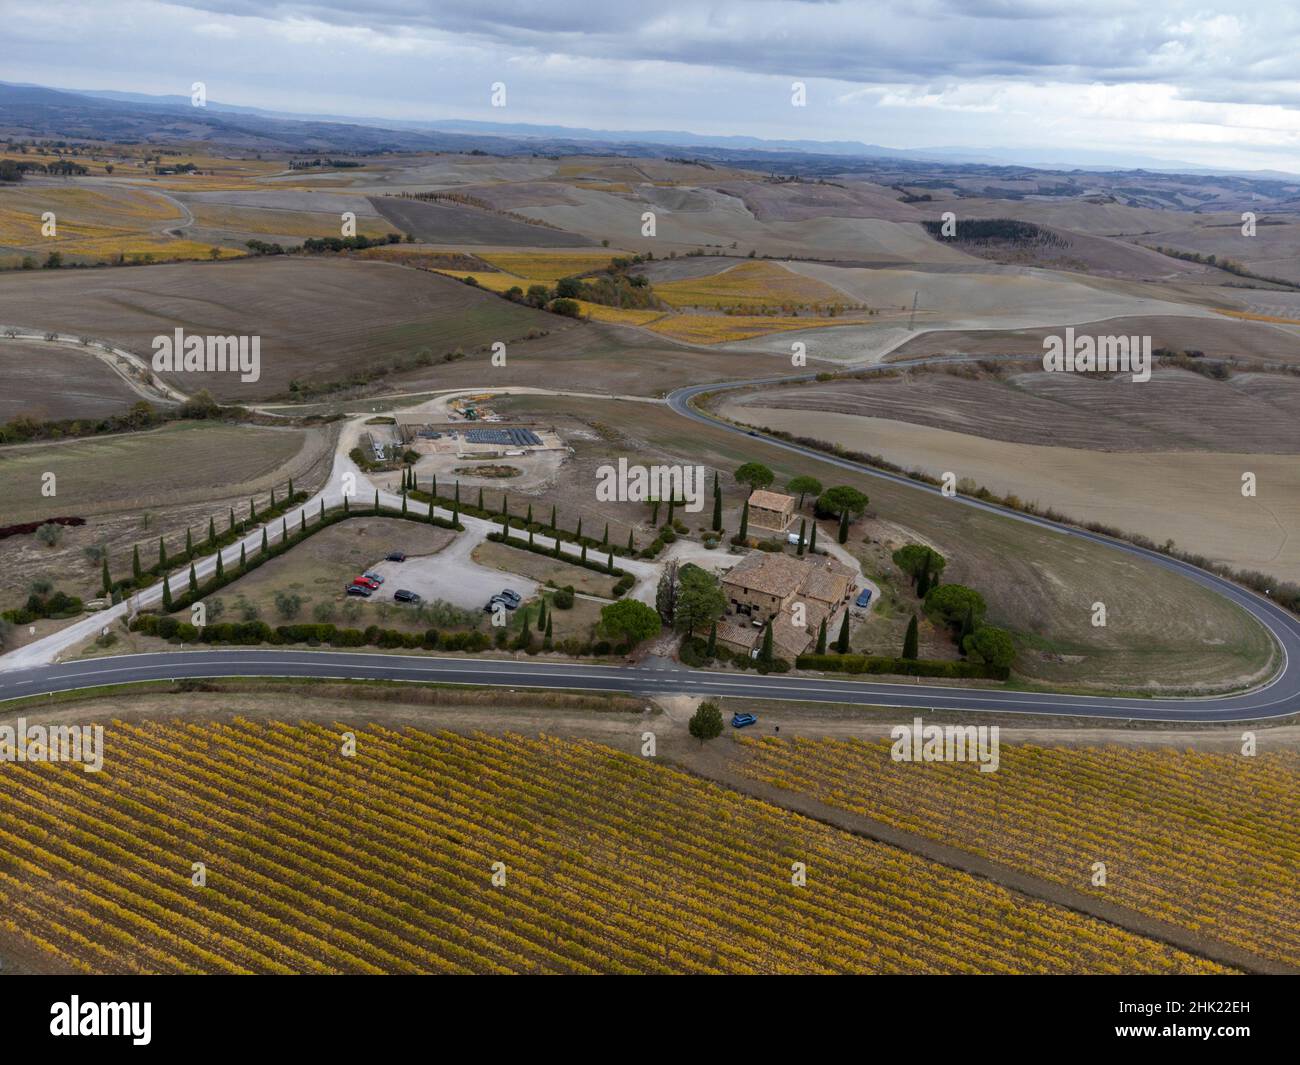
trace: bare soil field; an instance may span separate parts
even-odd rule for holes
[[[1112,318],[1096,326],[1096,332],[1121,335],[1151,335],[1153,347],[1163,347],[1173,350],[1198,350],[1211,357],[1300,363],[1300,338],[1293,329],[1267,323],[1220,316],[1191,318],[1156,315],[1152,316]],[[1059,327],[1012,330],[996,327],[988,329],[946,329],[920,334],[897,345],[886,355],[886,362],[938,354],[1021,354],[1042,356],[1044,338],[1062,333]],[[809,344],[810,357],[815,349]]]
[[[393,225],[427,243],[478,245],[507,245],[517,247],[574,247],[594,242],[577,233],[530,224],[486,210],[454,203],[424,201],[391,197],[374,197],[371,201],[377,211]]]
[[[243,384],[234,372],[164,374],[173,385],[191,393],[205,387],[219,399],[248,403],[284,392],[294,380],[310,383],[347,380],[354,371],[386,366],[428,350],[433,361],[458,348],[468,352],[500,340],[508,343],[532,331],[561,330],[576,323],[503,300],[433,273],[374,262],[297,256],[250,259],[238,262],[77,271],[37,271],[0,274],[0,322],[86,334],[113,342],[151,358],[153,338],[181,328],[192,334],[253,335],[261,337],[261,375],[259,381]]]
[[[725,526],[734,532],[741,495],[727,473],[750,459],[766,463],[776,472],[778,487],[796,474],[808,473],[828,484],[848,483],[869,494],[869,518],[891,522],[898,536],[933,543],[950,560],[944,579],[977,587],[990,604],[990,620],[1015,632],[1022,649],[1016,664],[1018,673],[1032,680],[1083,687],[1201,690],[1246,684],[1271,672],[1273,651],[1266,634],[1248,616],[1206,590],[1150,564],[1001,517],[960,506],[906,487],[831,469],[824,464],[772,448],[762,441],[683,421],[679,415],[656,405],[517,395],[497,402],[501,411],[551,422],[578,417],[605,428],[605,435],[587,445],[573,438],[575,471],[542,496],[548,503],[556,492],[564,524],[571,526],[573,507],[594,508],[594,467],[622,453],[633,463],[686,462],[724,470]],[[618,522],[649,520],[647,506],[628,503],[604,507]],[[1108,603],[1108,627],[1093,628],[1089,609],[1096,600]],[[859,544],[876,529],[869,521],[854,526],[850,544]],[[708,524],[708,513],[685,517],[691,529]]]
[[[944,365],[886,372],[870,376],[767,388],[763,392],[732,396],[730,402],[807,412],[811,424],[821,411],[896,420],[1011,442],[1102,451],[1204,451],[1276,454],[1300,454],[1300,376],[1283,373],[1238,373],[1223,381],[1175,368],[1155,368],[1150,381],[1135,384],[1127,374],[1101,375],[1044,372],[1029,362],[990,372],[973,366]]]
[[[1300,465],[1292,454],[1279,455],[1213,451],[1122,451],[1018,444],[889,419],[821,411],[815,414],[767,406],[725,404],[720,412],[741,421],[829,441],[938,477],[947,471],[994,492],[1053,508],[1077,520],[1098,522],[1205,555],[1235,568],[1260,570],[1287,580],[1300,579],[1300,554],[1291,546],[1300,539]],[[1242,475],[1247,471],[1255,473],[1262,488],[1257,498],[1242,498]]]
[[[59,587],[87,598],[100,593],[100,563],[87,549],[107,548],[112,569],[120,575],[129,572],[132,545],[139,544],[144,562],[156,561],[158,536],[165,536],[174,551],[183,547],[186,526],[194,528],[196,537],[205,534],[210,515],[220,523],[233,505],[240,516],[246,514],[251,495],[265,501],[272,485],[282,492],[291,476],[297,489],[313,490],[323,484],[332,462],[334,431],[266,428],[232,424],[174,423],[152,432],[5,447],[0,465],[0,498],[6,499],[6,521],[23,522],[58,516],[86,516],[87,525],[66,528],[56,547],[45,547],[29,534],[0,540],[0,594],[8,607],[35,577],[51,578]],[[42,474],[54,473],[57,494],[51,499],[41,495]]]
[[[0,424],[22,415],[38,421],[101,417],[121,412],[140,398],[122,378],[90,351],[80,352],[61,345],[0,339],[0,372],[6,384],[0,399]]]

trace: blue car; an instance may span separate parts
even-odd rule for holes
[[[862,608],[867,607],[871,599],[872,593],[870,589],[863,589],[857,597],[855,601],[855,606]]]
[[[755,724],[757,721],[757,717],[749,713],[734,713],[731,722],[732,727],[737,728],[741,728]]]

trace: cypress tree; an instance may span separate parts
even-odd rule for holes
[[[191,562],[189,567],[188,578],[188,588],[191,596],[198,594],[198,584],[196,572],[194,564]]]
[[[803,556],[805,551],[805,541],[806,519],[801,518],[797,551],[797,556]]]
[[[207,541],[207,546],[210,550],[215,549],[217,540],[214,521],[210,516]]]
[[[229,509],[228,532],[233,532],[235,527],[235,517],[233,507],[232,505]]]
[[[614,564],[614,554],[612,550],[607,553],[607,570],[612,574],[616,568]]]
[[[709,635],[706,648],[706,653],[709,658],[716,658],[717,624],[716,619],[712,624]],[[715,474],[715,485],[716,483],[716,472]]]
[[[562,552],[561,549],[561,541],[557,534],[554,539],[554,556],[557,558],[561,557]]]
[[[287,532],[287,518],[282,518],[281,541],[282,548],[283,547],[287,546],[288,535]]]
[[[255,503],[255,499],[250,499],[250,523],[255,523],[257,520],[257,515]]]
[[[343,510],[344,514],[348,514],[350,510],[349,505],[349,499],[346,493],[343,497]]]
[[[246,568],[246,550],[245,545],[241,542],[240,549],[240,557],[239,561],[240,569],[242,570]]]
[[[749,514],[749,503],[748,498],[744,502],[738,535],[738,540],[743,541],[747,538],[747,534]]]
[[[218,552],[216,556],[216,563],[215,574],[218,579],[222,578],[224,575],[223,561],[221,552]]]
[[[587,558],[587,548],[584,543],[581,547],[581,562],[586,564]]]
[[[628,537],[627,550],[630,555],[635,552],[635,548],[633,531],[630,527]]]
[[[112,589],[112,583],[107,558],[107,552],[105,552],[102,563],[102,589],[105,596],[109,595]]]
[[[164,610],[170,612],[172,608],[172,598],[169,585],[169,580],[164,576],[162,598],[162,603]]]
[[[437,497],[438,491],[436,473],[431,475],[431,486],[430,493],[432,497]]]
[[[453,509],[452,518],[453,524],[459,525],[459,500],[453,503]]]
[[[429,501],[426,517],[426,521],[429,523],[434,523],[435,519],[435,506],[431,498],[430,503]]]
[[[660,500],[656,499],[651,502],[652,508],[652,525],[658,528],[658,517],[660,506]]]
[[[531,503],[529,503],[527,509],[526,523],[530,525],[534,523],[533,512],[533,507]]]
[[[811,527],[810,536],[807,550],[808,554],[814,554],[815,552],[818,528],[814,519]]]
[[[669,497],[668,504],[668,509],[666,522],[669,526],[673,525],[674,519],[674,511],[676,502],[675,495]]]
[[[608,546],[609,536],[609,526],[607,522],[604,527],[604,530],[601,542],[602,547]]]
[[[277,505],[274,487],[271,487],[270,493],[269,510],[273,512]]]
[[[158,564],[160,571],[167,565],[167,561],[166,550],[163,538],[159,537]]]
[[[323,523],[325,518],[325,501],[323,496],[322,496],[319,509],[319,521]]]
[[[771,621],[769,619],[764,629],[763,640],[760,651],[759,661],[769,665],[773,661],[773,637]]]
[[[478,494],[478,510],[484,510],[484,494],[483,487],[480,486]]]
[[[839,544],[846,544],[849,533],[849,522],[847,508],[841,514],[840,522],[837,540]]]
[[[537,625],[540,630],[546,620],[546,602],[544,598],[539,602],[539,609]]]
[[[408,515],[408,504],[406,491],[403,491],[402,496],[401,513],[404,517]]]
[[[261,555],[265,556],[268,551],[268,542],[267,531],[265,527],[262,528],[260,551]]]
[[[836,649],[839,654],[847,654],[849,650],[849,639],[850,633],[849,614],[846,609],[843,619],[839,635],[837,640]]]
[[[186,550],[185,552],[187,557],[191,557],[194,551],[191,530],[187,526],[186,537]]]
[[[715,476],[715,490],[713,504],[712,529],[719,532],[722,530],[722,496],[720,492],[716,490],[716,474]]]
[[[501,513],[504,515],[509,516],[508,500],[508,493],[503,491],[501,507]]]
[[[557,517],[556,508],[553,504],[550,520],[550,529],[557,529]]]
[[[826,653],[827,641],[827,622],[824,617],[820,623],[816,646],[816,653],[821,655]]]
[[[377,516],[380,512],[380,507],[379,490],[376,488],[374,495],[374,512]]]
[[[910,619],[906,632],[903,645],[902,655],[903,659],[915,660],[918,656],[918,622],[917,617],[914,613]]]
[[[306,533],[306,525],[305,508],[300,511],[300,532]]]
[[[455,487],[454,502],[459,505],[460,499],[460,487],[459,480],[455,480]]]
[[[287,499],[291,503],[295,493],[294,492],[293,482],[291,478],[288,481],[288,494]]]
[[[575,535],[575,539],[580,541],[582,537],[582,518],[580,517],[577,524]]]
[[[133,578],[138,581],[142,575],[142,570],[138,545],[133,545],[133,553],[132,568]]]

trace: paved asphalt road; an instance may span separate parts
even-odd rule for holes
[[[1070,536],[1097,542],[1176,572],[1232,600],[1272,632],[1285,655],[1284,667],[1268,684],[1249,692],[1213,698],[1151,698],[1060,695],[817,677],[727,673],[658,667],[631,667],[369,653],[238,648],[110,657],[0,671],[0,700],[135,681],[226,676],[268,676],[389,679],[513,687],[554,688],[660,694],[725,695],[926,709],[945,709],[1153,721],[1218,722],[1276,718],[1300,711],[1300,620],[1262,597],[1198,568],[1127,543],[960,496],[947,500],[954,505],[972,506]],[[679,415],[741,433],[745,432],[694,409],[689,401],[703,392],[798,379],[788,377],[682,388],[668,397],[669,404]],[[922,491],[939,491],[913,480],[762,435],[766,444],[813,457],[819,461]]]

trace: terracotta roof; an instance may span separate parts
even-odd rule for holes
[[[793,509],[795,501],[793,497],[764,490],[755,490],[751,494],[749,501],[750,506],[779,512],[787,509]]]
[[[841,601],[852,586],[853,578],[852,572],[835,560],[827,559],[832,565],[819,565],[815,563],[800,587],[801,594],[809,598],[827,603],[837,603]]]
[[[798,590],[808,571],[808,562],[782,553],[756,551],[750,553],[721,578],[723,584],[734,584],[744,588],[783,598]]]

